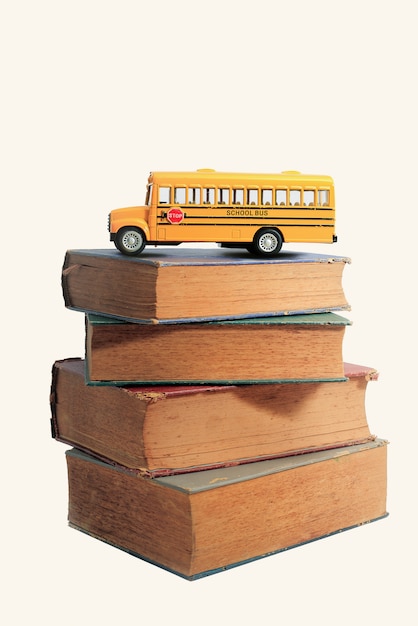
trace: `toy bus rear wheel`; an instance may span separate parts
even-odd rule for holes
[[[146,244],[146,240],[143,232],[139,229],[135,227],[124,227],[119,230],[115,238],[115,244],[117,249],[124,254],[133,256],[138,255],[142,252]]]
[[[279,231],[273,228],[263,228],[257,232],[254,238],[252,248],[255,253],[264,256],[275,256],[280,252],[283,242],[283,238]]]

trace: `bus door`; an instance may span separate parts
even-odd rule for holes
[[[213,217],[213,205],[215,198],[215,189],[181,185],[173,187],[160,187],[158,196],[157,217],[157,239],[169,241],[193,241],[205,239],[206,228],[200,228],[209,225]]]

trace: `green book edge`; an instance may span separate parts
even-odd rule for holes
[[[334,325],[343,326],[351,325],[352,322],[348,319],[332,312],[324,312],[320,313],[273,316],[222,320],[218,320],[195,322],[179,322],[183,325],[189,323],[205,325],[283,325]],[[133,323],[118,318],[90,313],[86,313],[89,324],[98,326],[103,325]]]

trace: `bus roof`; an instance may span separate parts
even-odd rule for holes
[[[333,180],[331,176],[325,175],[320,175],[304,174],[298,171],[289,170],[278,173],[246,173],[220,172],[210,169],[197,169],[199,170],[187,172],[186,171],[174,172],[165,171],[161,172],[151,172],[148,181],[149,183],[153,182],[159,184],[196,184],[200,185],[209,184],[225,184],[229,185],[233,184],[246,185],[253,184],[254,186],[263,185],[276,185],[279,183],[301,185],[317,185],[333,186]]]

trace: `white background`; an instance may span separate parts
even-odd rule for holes
[[[417,555],[415,526],[417,409],[416,405],[415,242],[417,222],[417,157],[416,23],[414,1],[353,0],[349,2],[294,0],[128,1],[12,1],[2,1],[0,14],[1,88],[2,373],[2,551],[4,624],[165,624],[182,625],[278,623],[295,624],[414,623]],[[63,445],[49,437],[49,375],[54,360],[83,354],[84,316],[64,308],[60,283],[62,263],[66,249],[111,247],[105,225],[109,209],[143,202],[148,171],[162,169],[201,169],[271,172],[289,169],[333,175],[336,184],[339,242],[323,251],[350,256],[353,263],[345,268],[344,285],[354,324],[345,331],[344,359],[379,369],[380,381],[368,384],[367,411],[371,432],[389,440],[388,519],[195,582],[185,581],[67,527],[67,480]]]

